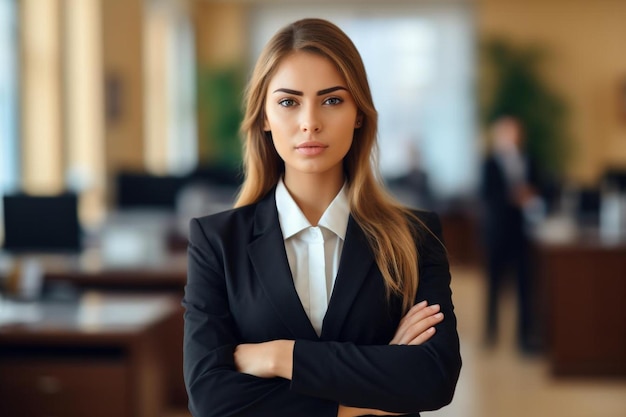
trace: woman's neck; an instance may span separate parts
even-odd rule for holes
[[[323,176],[318,174],[314,175],[298,173],[294,174],[289,174],[285,173],[284,182],[290,194],[301,210],[307,219],[313,226],[317,225],[322,215],[340,191],[344,183],[344,177],[335,175]]]

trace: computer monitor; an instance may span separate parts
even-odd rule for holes
[[[120,172],[116,179],[117,194],[116,203],[118,209],[153,209],[170,211],[174,211],[176,207],[176,198],[178,193],[185,183],[185,178],[176,176],[160,176],[144,173]]]
[[[602,182],[605,186],[609,186],[621,192],[626,192],[626,169],[611,168],[606,170],[602,178]]]
[[[598,227],[601,205],[601,194],[599,188],[582,188],[578,194],[578,203],[576,213],[578,222],[583,225],[590,225]]]
[[[5,251],[13,253],[79,252],[81,248],[81,233],[78,215],[78,195],[71,193],[52,196],[35,196],[22,194],[10,195],[4,195],[3,200],[4,210],[3,210],[5,238],[3,247]]]

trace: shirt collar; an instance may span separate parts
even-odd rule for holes
[[[306,218],[290,194],[281,178],[277,184],[275,196],[279,219],[284,241],[307,228],[312,226]],[[346,183],[344,185],[323,214],[318,224],[331,231],[344,241],[347,228],[350,212],[346,188]]]

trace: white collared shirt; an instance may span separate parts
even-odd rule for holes
[[[325,211],[319,221],[317,226],[312,226],[294,200],[281,179],[277,186],[275,195],[278,214],[288,260],[296,290],[306,313],[319,337],[337,273],[350,213],[345,184]]]

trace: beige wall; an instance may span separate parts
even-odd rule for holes
[[[111,174],[121,167],[137,169],[144,168],[144,158],[143,93],[143,37],[143,0],[102,0],[103,59],[104,75],[106,80],[114,80],[119,86],[119,114],[117,118],[106,121],[105,132],[105,147],[107,172]]]
[[[215,3],[208,1],[195,1],[194,13],[197,38],[197,50],[199,65],[206,65],[215,66],[235,64],[244,59],[247,51],[246,14],[246,6],[238,3]]]
[[[61,17],[59,0],[52,0],[41,2],[34,0],[19,1],[20,55],[22,72],[20,76],[21,148],[22,153],[21,168],[21,186],[25,192],[36,194],[54,194],[62,191],[64,187],[63,178],[64,173],[63,130],[62,62],[60,56],[61,48]]]
[[[545,64],[545,74],[551,86],[567,100],[570,110],[570,129],[574,144],[574,153],[569,171],[570,178],[576,182],[588,184],[596,181],[606,166],[626,166],[626,117],[618,111],[618,95],[620,83],[626,83],[626,0],[479,0],[477,4],[478,36],[505,35],[514,41],[523,43],[540,42],[553,52]]]

